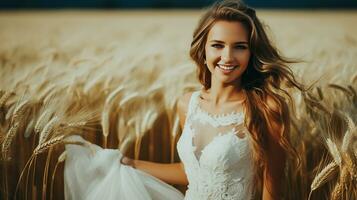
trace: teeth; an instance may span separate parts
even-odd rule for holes
[[[219,67],[225,70],[232,70],[237,66],[230,66],[218,65]]]

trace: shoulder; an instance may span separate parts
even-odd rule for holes
[[[191,95],[192,97],[193,92],[188,92],[186,93],[180,97],[179,98],[177,104],[177,105],[178,112],[185,112],[183,113],[187,112],[188,106],[190,101]]]
[[[183,127],[185,121],[188,108],[189,103],[193,92],[189,92],[187,93],[186,93],[179,98],[177,104],[177,110],[181,126]]]

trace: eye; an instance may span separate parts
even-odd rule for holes
[[[234,48],[239,49],[243,49],[241,50],[247,49],[247,47],[242,45],[239,45]]]
[[[219,44],[212,44],[211,46],[215,48],[223,48],[223,45]]]

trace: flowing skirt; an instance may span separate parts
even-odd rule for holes
[[[88,145],[78,145],[66,144],[66,158],[64,172],[64,182],[65,198],[68,200],[96,200],[100,199],[111,200],[167,200],[181,200],[185,198],[182,193],[170,185],[144,172],[125,165],[121,165],[119,161],[122,155],[118,149],[104,149],[94,144],[88,142],[79,136],[72,136],[71,141],[75,140],[86,143]]]

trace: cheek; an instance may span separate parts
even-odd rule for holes
[[[206,53],[206,57],[207,65],[211,72],[214,70],[215,66],[214,65],[213,67],[214,63],[218,62],[220,57],[219,53],[216,52],[218,51],[207,50]]]
[[[244,72],[248,67],[250,58],[250,53],[248,52],[247,54],[241,55],[241,57],[239,59],[240,64],[242,68],[240,69],[238,73],[240,74]]]
[[[206,50],[206,59],[209,60],[213,60],[217,58],[218,57],[220,56],[218,55],[217,51],[211,50]]]
[[[250,52],[246,53],[242,55],[241,55],[240,59],[239,59],[241,64],[244,65],[248,65],[250,57],[250,53],[248,53]]]

